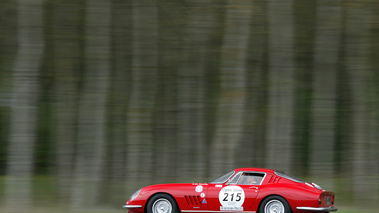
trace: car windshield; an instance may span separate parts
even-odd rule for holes
[[[282,171],[275,171],[275,174],[281,177],[291,180],[295,182],[301,183],[305,183],[307,182],[299,178],[289,175]]]
[[[210,182],[211,183],[225,183],[234,173],[234,171],[232,171],[228,173]]]

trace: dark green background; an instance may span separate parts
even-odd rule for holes
[[[335,191],[338,205],[378,206],[379,190],[379,2],[372,0],[291,0],[135,0],[44,0],[38,5],[33,5],[38,0],[1,0],[0,5],[0,175],[0,203],[10,207],[16,202],[26,206],[60,206],[72,209],[105,207],[118,209],[129,195],[144,185],[166,182],[200,182],[207,181],[236,167],[266,167],[286,171]],[[39,66],[35,69],[28,65],[36,53],[32,48],[38,48],[41,53],[34,62]],[[24,43],[30,51],[26,57],[20,57]],[[40,35],[38,40],[27,36],[34,33]]]

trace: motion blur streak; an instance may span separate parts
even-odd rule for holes
[[[237,167],[263,167],[287,171],[306,180],[310,179],[335,192],[338,206],[350,205],[378,208],[379,192],[379,66],[379,2],[371,0],[319,0],[315,1],[293,0],[158,0],[0,0],[0,175],[0,212],[22,212],[53,208],[75,211],[87,208],[116,212],[133,192],[146,185],[168,182],[206,182]]]

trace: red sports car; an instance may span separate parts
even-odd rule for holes
[[[323,212],[338,211],[334,206],[335,195],[334,192],[326,191],[313,183],[309,183],[294,177],[288,175],[282,172],[268,169],[252,168],[240,168],[232,171],[216,179],[209,183],[164,184],[155,185],[144,187],[133,194],[123,207],[128,209],[129,213],[219,213],[241,212],[254,213],[280,213]]]

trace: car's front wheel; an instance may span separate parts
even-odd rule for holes
[[[259,208],[259,213],[291,213],[292,211],[290,206],[287,201],[283,198],[279,196],[272,196],[265,198]]]
[[[156,194],[150,199],[147,205],[147,213],[177,213],[179,212],[177,203],[176,202],[170,195],[164,194]]]

